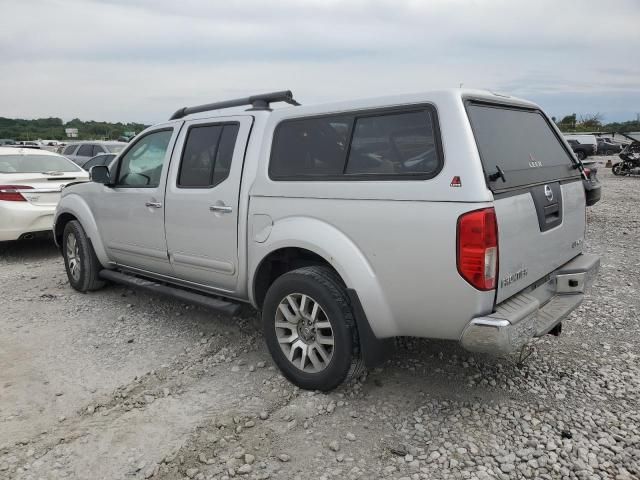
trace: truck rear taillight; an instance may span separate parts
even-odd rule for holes
[[[34,188],[30,186],[14,185],[0,185],[0,201],[26,201],[26,198],[21,195],[20,190],[32,189]]]
[[[498,238],[496,217],[494,208],[487,208],[466,213],[459,217],[457,227],[457,267],[461,276],[474,287],[480,290],[491,290],[496,288],[496,281],[498,273]]]

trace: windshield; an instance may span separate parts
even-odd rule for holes
[[[0,173],[41,173],[53,171],[74,172],[82,170],[70,161],[63,157],[55,155],[32,155],[10,154],[0,156]]]
[[[485,172],[489,179],[489,185],[492,190],[501,190],[538,183],[561,180],[580,176],[580,172],[574,166],[573,160],[540,111],[476,103],[469,103],[467,109]],[[504,179],[499,175],[492,175],[498,171],[498,166],[504,174]]]
[[[111,153],[115,154],[120,152],[124,149],[127,144],[108,144],[103,146]]]

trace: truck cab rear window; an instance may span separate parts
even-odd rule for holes
[[[467,109],[483,166],[488,178],[500,168],[504,173],[504,181],[496,176],[494,180],[488,180],[490,188],[495,191],[504,190],[532,184],[580,177],[580,172],[574,168],[573,159],[560,141],[544,116],[538,111],[474,103],[468,103]]]
[[[435,115],[431,108],[414,108],[408,111],[378,111],[291,120],[283,122],[277,127],[273,143],[269,172],[271,178],[281,180],[347,180],[424,179],[433,177],[441,169],[442,157],[435,122]]]

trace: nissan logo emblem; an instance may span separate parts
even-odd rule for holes
[[[544,188],[544,192],[546,197],[549,202],[553,201],[554,195],[553,196],[553,191],[549,185],[545,185]]]

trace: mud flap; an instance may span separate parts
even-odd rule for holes
[[[357,325],[360,345],[360,352],[367,368],[372,368],[381,364],[391,355],[394,350],[394,338],[381,339],[377,338],[371,328],[361,304],[357,292],[353,289],[348,288],[347,293],[349,297]]]

